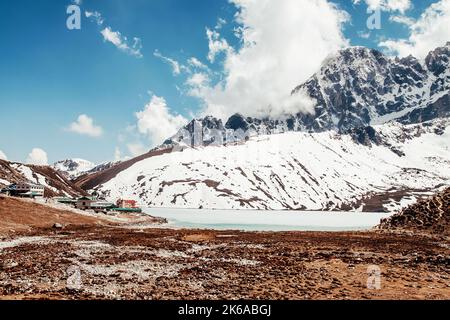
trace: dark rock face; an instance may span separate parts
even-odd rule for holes
[[[235,114],[229,118],[225,126],[226,126],[227,129],[237,130],[240,129],[245,131],[249,129],[249,124],[242,115],[238,114]]]
[[[441,235],[450,235],[450,188],[449,188],[429,199],[421,201],[405,209],[388,219],[382,221],[379,227],[380,229],[391,230],[401,229],[408,230],[416,230],[435,233]]]
[[[362,128],[364,127],[352,129],[348,132],[352,137],[354,141],[358,143],[367,146],[371,146],[373,142],[374,144],[378,145],[382,143],[382,139],[374,128],[370,126],[364,128]]]
[[[303,84],[292,90],[292,96],[302,91],[316,101],[315,114],[296,113],[282,119],[264,118],[260,119],[248,117],[238,114],[232,115],[224,125],[221,120],[211,117],[192,121],[176,135],[166,141],[165,145],[182,142],[194,146],[206,145],[239,141],[251,135],[273,134],[291,131],[320,132],[331,130],[352,134],[358,142],[365,144],[373,141],[370,135],[372,125],[395,121],[405,124],[413,124],[450,116],[450,42],[446,45],[429,53],[424,64],[412,56],[400,59],[391,59],[380,52],[362,47],[354,47],[343,50],[325,61],[320,71]]]
[[[450,114],[449,102],[450,78],[449,68],[450,47],[448,43],[446,47],[439,48],[429,54],[424,66],[415,58],[411,56],[401,59],[389,59],[379,52],[361,47],[343,50],[324,65],[321,70],[308,81],[295,89],[293,94],[304,89],[309,95],[317,100],[316,113],[316,119],[304,123],[306,127],[315,130],[325,130],[336,129],[344,132],[351,128],[367,126],[374,123],[383,123],[387,121],[400,119],[402,123],[407,124],[430,120]],[[321,119],[317,124],[317,117]]]
[[[438,48],[430,53],[426,58],[425,62],[427,67],[436,77],[440,77],[448,68],[450,63],[450,41],[446,45],[446,46]]]

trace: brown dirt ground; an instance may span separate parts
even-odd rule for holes
[[[258,232],[182,230],[154,228],[131,228],[120,226],[91,224],[87,221],[77,220],[63,230],[55,230],[50,227],[56,217],[62,217],[63,213],[48,213],[52,223],[34,222],[39,227],[13,236],[0,236],[0,299],[254,299],[450,299],[450,242],[447,237],[383,231],[330,233],[324,232]],[[368,270],[372,265],[381,269],[380,291],[367,288]],[[27,208],[15,209],[25,215],[30,212]]]
[[[105,223],[106,221],[88,216],[78,215],[70,211],[64,211],[52,208],[26,200],[9,197],[0,196],[0,235],[2,234],[18,232],[30,230],[33,228],[41,228],[50,227],[57,223],[66,225],[67,224],[78,224],[76,225]]]

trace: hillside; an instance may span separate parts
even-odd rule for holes
[[[383,221],[380,225],[380,229],[391,230],[408,230],[425,232],[429,232],[440,235],[450,235],[450,187],[434,196],[427,199],[423,200],[404,209],[397,214]]]
[[[165,153],[171,152],[171,149],[167,149],[165,150],[154,150],[142,155],[126,161],[114,163],[110,163],[105,166],[101,168],[97,167],[93,169],[94,171],[89,172],[77,178],[73,181],[74,185],[81,189],[88,190],[92,189],[97,186],[102,184],[112,179],[119,173],[129,168],[138,162],[155,156],[161,155]]]
[[[5,234],[28,231],[32,228],[50,228],[56,223],[64,225],[70,224],[73,225],[83,225],[87,224],[92,225],[107,222],[104,220],[84,215],[77,214],[71,211],[60,210],[32,202],[33,201],[0,196],[0,236]]]
[[[99,175],[84,178],[83,185],[104,194],[109,199],[124,197],[138,200],[141,205],[173,207],[242,209],[282,209],[325,210],[356,209],[368,211],[393,210],[413,202],[418,198],[425,196],[450,182],[450,118],[420,124],[407,126],[395,123],[375,127],[370,130],[356,130],[351,134],[341,134],[331,131],[320,133],[292,132],[274,135],[252,137],[245,143],[222,146],[189,148],[179,152],[155,152],[129,162],[121,167],[116,166]]]
[[[45,196],[48,197],[59,195],[64,196],[74,196],[74,197],[87,194],[84,190],[76,186],[62,173],[57,171],[49,166],[38,166],[0,160],[0,187],[3,187],[13,183],[23,182],[25,181],[40,184],[45,187]]]

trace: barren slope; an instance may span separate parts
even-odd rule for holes
[[[105,223],[107,221],[101,219],[77,214],[71,211],[58,210],[50,207],[35,203],[30,200],[25,200],[14,198],[0,196],[0,235],[13,232],[18,232],[27,231],[33,228],[50,228],[56,223],[65,225],[70,224],[77,225]]]
[[[431,232],[440,235],[450,235],[450,188],[434,196],[403,209],[401,212],[382,222],[380,227],[381,229],[396,230],[410,230]]]

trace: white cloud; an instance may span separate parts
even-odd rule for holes
[[[39,148],[33,148],[29,155],[28,156],[26,161],[28,164],[37,165],[48,165],[48,158],[47,153],[43,150]]]
[[[393,22],[394,22],[408,26],[412,26],[415,22],[416,21],[412,18],[407,16],[401,15],[392,15],[394,16],[390,16],[389,20]]]
[[[0,160],[8,160],[8,159],[5,153],[1,150],[0,151]]]
[[[155,146],[160,144],[173,135],[184,125],[188,122],[182,115],[175,115],[171,113],[164,98],[153,95],[150,102],[145,106],[144,110],[136,113],[136,116],[138,120],[137,127],[139,133],[146,135],[149,139],[152,145]]]
[[[209,51],[208,56],[208,60],[213,64],[215,60],[217,55],[221,53],[226,53],[224,54],[232,53],[233,49],[228,43],[225,39],[221,38],[219,33],[217,31],[211,30],[207,27],[206,32],[208,40]]]
[[[115,46],[120,50],[135,57],[142,58],[143,56],[141,52],[142,47],[142,43],[139,38],[135,37],[132,44],[128,44],[128,40],[127,37],[121,35],[121,33],[117,31],[112,31],[111,27],[107,27],[100,31],[105,41],[111,42]]]
[[[101,25],[103,25],[104,21],[104,20],[100,12],[95,11],[93,12],[85,11],[85,16],[90,19],[91,19],[100,26]]]
[[[181,64],[177,61],[171,58],[164,56],[157,50],[154,51],[154,56],[160,59],[164,62],[168,64],[172,67],[172,71],[174,75],[178,75],[181,74],[182,71],[189,71],[189,69],[185,66]]]
[[[422,59],[431,51],[437,47],[445,45],[450,39],[450,0],[442,0],[428,7],[417,21],[410,26],[410,35],[408,39],[392,40],[383,41],[379,43],[379,46],[385,48],[394,54],[401,56],[406,56],[411,54]]]
[[[186,83],[191,86],[195,87],[202,86],[208,83],[209,82],[209,78],[207,74],[203,73],[195,73],[190,77],[189,77]]]
[[[99,137],[103,134],[103,130],[100,126],[96,126],[93,119],[88,116],[84,114],[83,114],[78,117],[78,118],[76,122],[71,123],[68,129],[68,131],[74,132],[81,135],[85,135],[93,137]]]
[[[380,9],[384,11],[397,11],[401,13],[403,13],[410,9],[412,7],[411,0],[363,0],[371,10]],[[353,4],[357,4],[361,3],[361,0],[353,0]]]
[[[220,30],[227,22],[226,20],[222,18],[218,18],[217,23],[215,27],[216,30]]]
[[[311,112],[311,101],[306,102],[304,97],[298,97],[293,104],[289,95],[293,89],[314,74],[327,56],[348,44],[341,31],[344,23],[349,19],[348,14],[326,0],[286,0],[282,1],[260,0],[231,0],[239,10],[236,18],[241,27],[239,32],[243,45],[238,51],[230,49],[227,42],[216,32],[207,29],[210,51],[207,59],[214,60],[219,52],[225,52],[223,75],[225,79],[214,85],[208,85],[203,82],[190,92],[204,101],[205,107],[202,113],[224,118],[238,112],[251,116],[277,116],[290,112]],[[191,86],[196,79],[191,79]]]
[[[114,157],[114,161],[120,161],[122,159],[122,155],[121,151],[119,147],[117,147],[115,148]]]
[[[134,157],[147,153],[149,150],[141,143],[128,143],[127,146],[129,153]]]
[[[188,61],[188,64],[192,67],[194,68],[208,70],[208,67],[195,57],[191,57]]]

